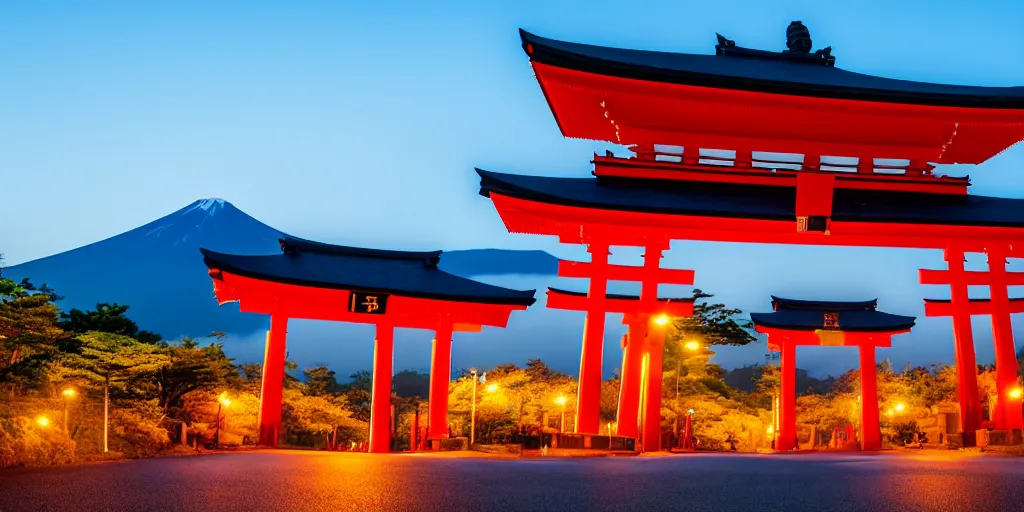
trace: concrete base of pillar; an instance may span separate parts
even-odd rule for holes
[[[951,449],[968,448],[977,446],[977,432],[962,432],[960,433],[952,433],[946,435],[946,444],[947,448]]]
[[[1017,429],[1011,430],[981,430],[977,431],[976,440],[977,438],[976,446],[980,447],[993,446],[1015,446],[1024,444],[1024,431]]]

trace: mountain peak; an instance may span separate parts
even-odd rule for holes
[[[217,211],[225,208],[226,207],[233,207],[233,205],[222,198],[209,197],[197,200],[182,210],[181,213],[185,214],[195,210],[205,211],[208,216],[214,215]]]

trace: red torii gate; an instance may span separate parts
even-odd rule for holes
[[[968,271],[964,270],[965,252],[962,248],[947,249],[944,254],[949,270],[920,270],[920,283],[928,285],[949,285],[950,300],[925,299],[925,315],[929,317],[943,316],[952,317],[958,382],[958,399],[961,409],[961,422],[966,433],[981,428],[982,413],[977,381],[976,361],[971,320],[972,315],[991,315],[996,372],[996,406],[991,417],[998,430],[1024,429],[1021,393],[1018,380],[1018,370],[1010,314],[1024,312],[1024,298],[1009,299],[1007,287],[1024,285],[1024,273],[1006,271],[1007,258],[1024,256],[1014,252],[1011,245],[999,244],[984,248],[988,258],[988,271]],[[990,288],[990,299],[970,299],[968,289],[970,285],[984,285]]]
[[[854,346],[859,348],[861,387],[861,449],[868,451],[881,449],[877,387],[877,369],[876,348],[891,348],[891,336],[908,332],[915,323],[915,318],[877,312],[877,300],[857,302],[841,301],[809,301],[778,298],[773,296],[772,301],[774,312],[765,314],[751,313],[751,319],[757,331],[767,335],[769,349],[780,353],[781,382],[777,450],[788,451],[797,447],[796,426],[796,346]]]
[[[662,363],[666,331],[672,318],[692,316],[694,299],[690,298],[657,298],[657,267],[650,268],[610,265],[606,275],[613,275],[615,280],[639,280],[643,282],[641,296],[610,294],[594,296],[583,293],[548,288],[547,308],[586,311],[587,316],[580,374],[596,380],[597,386],[579,386],[576,429],[577,433],[596,433],[589,430],[592,421],[600,422],[600,405],[601,359],[603,348],[603,325],[606,313],[621,313],[629,331],[623,338],[623,353],[616,427],[617,435],[641,439],[641,451],[659,451],[661,438],[660,421]],[[587,264],[564,261],[560,262],[560,276],[582,277],[580,267],[586,268]],[[600,344],[588,345],[592,317],[602,324]],[[693,271],[662,269],[659,271],[673,274],[675,280],[688,280],[692,283]],[[647,261],[657,261],[654,256],[661,252],[648,246]],[[580,424],[585,421],[588,427],[580,428]],[[596,369],[587,367],[590,363],[596,365]],[[591,278],[591,290],[595,286]]]
[[[406,252],[346,247],[286,237],[281,240],[282,254],[253,256],[229,255],[202,249],[218,303],[239,302],[240,311],[271,315],[262,374],[259,420],[259,445],[277,447],[280,432],[287,324],[293,318],[375,324],[376,328],[372,381],[369,452],[383,453],[391,450],[391,394],[395,327],[434,330],[430,375],[428,439],[435,441],[448,438],[447,409],[451,367],[451,346],[453,332],[479,332],[482,326],[505,327],[512,311],[525,309],[534,302],[534,291],[517,291],[481,283],[449,274],[437,268],[442,252]]]
[[[867,76],[838,69],[830,51],[809,52],[809,31],[796,21],[788,31],[794,51],[772,52],[740,47],[722,37],[711,56],[612,48],[554,40],[519,31],[544,96],[564,136],[625,144],[635,156],[594,155],[594,178],[556,178],[502,174],[479,170],[482,195],[490,198],[509,232],[554,235],[563,243],[586,244],[592,255],[590,296],[601,297],[605,290],[608,246],[665,247],[672,240],[939,249],[951,255],[977,251],[993,255],[1024,237],[1024,201],[968,195],[969,179],[934,175],[936,164],[980,164],[1024,138],[1024,88],[960,87]],[[1001,322],[999,350],[1001,417],[1009,418],[999,428],[1011,428],[1020,422],[1019,391],[1010,384],[1017,379],[1008,369],[1012,343],[1000,291],[993,299],[994,321]],[[968,323],[957,321],[958,368],[962,376],[962,427],[968,444],[978,423],[975,368]],[[603,315],[591,304],[581,361],[579,431],[593,434],[598,424],[583,390],[594,387],[594,351],[603,333]],[[961,319],[969,303],[965,286],[954,285],[953,307]],[[651,273],[650,282],[676,283],[674,276]],[[993,286],[1005,290],[1006,284],[993,277]]]

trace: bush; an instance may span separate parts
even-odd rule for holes
[[[0,467],[25,466],[42,466],[71,463],[74,458],[74,443],[64,433],[52,428],[40,428],[36,426],[34,420],[26,417],[19,417],[0,419]]]
[[[160,426],[162,417],[154,405],[146,403],[138,403],[131,409],[113,409],[110,414],[110,422],[109,445],[110,450],[121,453],[127,458],[141,458],[158,456],[171,446],[168,431]]]

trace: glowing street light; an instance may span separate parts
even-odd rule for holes
[[[486,391],[489,393],[493,393],[497,391],[499,388],[498,384],[494,383],[486,385]]]
[[[897,403],[894,408],[895,412],[900,413],[902,413],[905,409],[905,404],[901,403]]]
[[[684,347],[687,351],[695,352],[701,348],[700,342],[696,341],[691,341],[693,340],[685,342]]]
[[[657,326],[663,326],[667,325],[670,321],[670,317],[666,314],[661,314],[654,316],[653,321]]]
[[[40,427],[47,428],[50,424],[50,420],[47,416],[43,415],[41,415],[36,418],[36,422]]]
[[[68,407],[69,409],[69,401],[76,396],[76,391],[72,388],[65,388],[61,393],[64,397],[63,420],[63,428],[65,432],[70,436],[69,428],[68,426],[69,422],[68,418],[69,414]]]
[[[766,430],[766,433],[769,435],[773,435],[774,433],[774,427],[772,426],[768,426]]]
[[[561,412],[559,430],[560,432],[564,432],[565,410],[565,405],[567,402],[567,398],[563,395],[559,395],[555,400],[556,404],[561,405]]]
[[[215,447],[220,448],[221,419],[222,408],[230,406],[231,402],[227,395],[227,392],[222,392],[218,397],[218,403],[216,427],[215,442]]]
[[[893,409],[889,409],[885,412],[886,416],[890,417],[890,418],[894,416],[894,414],[895,414]]]
[[[1020,399],[1024,394],[1024,390],[1020,387],[1014,387],[1008,391],[1009,398],[1014,399]]]

